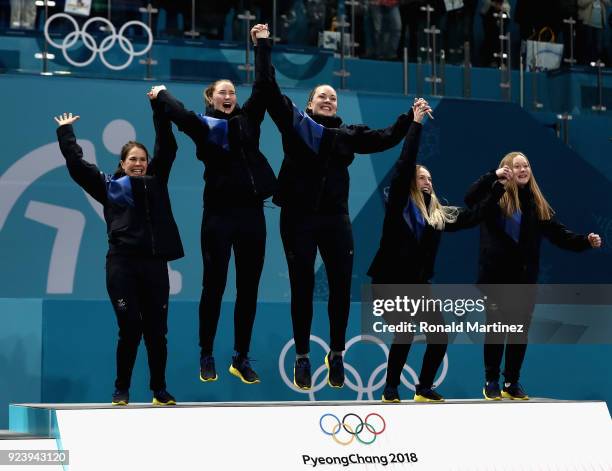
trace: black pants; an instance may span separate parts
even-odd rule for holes
[[[511,383],[518,382],[528,343],[528,333],[532,317],[534,305],[533,293],[525,293],[525,298],[513,302],[489,303],[486,313],[487,325],[491,325],[500,321],[503,325],[514,324],[523,324],[523,332],[509,333],[498,333],[490,332],[485,335],[484,355],[485,373],[485,380],[499,382],[501,362],[505,352],[504,376],[505,381]]]
[[[167,261],[158,258],[115,255],[107,256],[106,271],[107,289],[116,314],[119,330],[119,336],[116,353],[117,371],[115,388],[125,390],[130,389],[131,377],[141,337],[143,337],[147,351],[150,374],[150,389],[154,391],[166,388],[165,373],[167,354],[167,345],[166,341],[169,288]]]
[[[204,210],[201,232],[201,244],[204,270],[203,277],[203,285],[199,307],[199,336],[202,356],[212,354],[220,313],[222,299],[226,284],[229,260],[233,248],[236,268],[236,299],[234,311],[234,349],[238,352],[246,355],[249,351],[252,332],[256,311],[258,290],[265,254],[266,230],[265,219],[262,206],[255,208],[229,208],[210,210]]]
[[[345,341],[350,305],[350,296],[353,259],[353,244],[352,227],[349,216],[344,214],[333,215],[293,213],[283,208],[280,221],[281,235],[288,265],[291,289],[291,312],[295,344],[297,354],[307,354],[310,350],[310,336],[313,313],[314,270],[317,248],[320,252],[326,269],[329,287],[328,312],[330,327],[330,350],[342,352],[345,348]]]
[[[431,388],[438,370],[442,363],[447,350],[448,336],[445,332],[433,332],[425,334],[427,345],[422,362],[421,371],[419,377],[419,386],[426,388]],[[394,339],[390,349],[387,367],[386,383],[395,387],[399,386],[402,371],[406,363],[408,355],[414,339],[414,333],[410,332],[394,333]],[[437,311],[420,313],[412,318],[415,325],[422,321],[426,322],[430,325],[443,326],[445,322],[441,313]],[[384,318],[388,325],[398,325],[409,318],[404,315],[395,313],[386,313]],[[372,284],[393,284],[389,281],[373,279]]]

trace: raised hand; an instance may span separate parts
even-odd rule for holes
[[[419,104],[427,107],[426,111],[425,112],[429,117],[430,119],[434,119],[432,114],[432,110],[428,103],[425,99],[421,98],[415,98],[413,106],[413,113],[414,111],[414,105],[415,105]],[[420,122],[422,121],[417,121]]]
[[[257,42],[257,38],[268,38],[270,33],[269,34],[268,25],[266,24],[257,24],[252,27],[252,28],[250,32],[253,43],[256,44]]]
[[[162,90],[166,90],[166,89],[165,85],[160,85],[156,86],[152,86],[149,92],[147,92],[147,95],[151,101],[157,98],[158,93]]]
[[[415,99],[415,101],[412,108],[414,116],[414,121],[420,123],[421,123],[425,116],[427,114],[431,116],[431,112],[432,110],[427,101],[422,98],[418,98],[420,99]]]
[[[72,113],[63,113],[56,117],[54,117],[55,120],[58,124],[58,126],[66,125],[68,124],[72,124],[77,121],[80,117],[81,116],[75,115],[74,117]]]
[[[513,178],[513,172],[508,165],[503,166],[503,167],[496,170],[496,175],[501,184],[505,184]]]
[[[592,248],[600,248],[602,243],[601,238],[598,234],[593,233],[589,233],[587,237],[590,244]]]

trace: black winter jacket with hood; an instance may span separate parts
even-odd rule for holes
[[[539,220],[533,195],[528,187],[519,189],[519,198],[521,206],[521,216],[518,240],[513,239],[505,228],[506,218],[497,204],[494,209],[482,222],[480,228],[480,245],[478,282],[486,284],[506,283],[529,284],[537,282],[539,273],[541,240],[544,236],[553,244],[563,249],[578,252],[591,248],[587,236],[571,232],[553,216],[550,220]],[[483,198],[487,198],[493,183],[497,178],[493,170],[479,178],[470,188],[465,197],[465,201],[468,206],[479,204]]]
[[[170,171],[176,155],[177,147],[170,122],[162,114],[157,103],[154,99],[151,103],[156,134],[154,155],[148,166],[146,176],[130,177],[121,172],[115,175],[106,175],[95,165],[84,160],[82,149],[77,142],[72,125],[64,125],[57,128],[58,141],[70,175],[86,192],[103,205],[109,244],[109,254],[119,254],[158,257],[167,260],[173,260],[183,257],[184,253],[178,229],[173,216],[167,187]]]
[[[410,208],[410,190],[416,177],[416,163],[422,126],[418,123],[412,123],[399,158],[396,164],[389,188],[380,246],[368,271],[368,275],[373,278],[375,282],[389,284],[420,283],[428,283],[434,275],[434,265],[442,233],[422,219],[420,231],[412,225],[418,224],[415,218],[410,218],[410,211],[419,211],[414,204]],[[494,210],[494,206],[505,191],[502,185],[497,182],[483,200],[472,209],[458,208],[457,218],[455,222],[445,224],[444,231],[451,232],[474,227],[490,212]],[[429,207],[430,195],[423,192],[426,207]]]
[[[276,188],[276,178],[266,158],[259,150],[260,128],[266,109],[266,94],[261,77],[262,64],[269,64],[270,59],[262,56],[271,52],[261,48],[256,54],[256,74],[251,96],[241,107],[237,105],[230,115],[208,106],[205,114],[189,111],[167,91],[160,91],[157,98],[160,102],[166,115],[185,133],[192,139],[196,146],[196,157],[205,164],[204,180],[206,184],[204,190],[204,204],[206,208],[250,207],[262,206],[264,200],[272,195]]]
[[[364,125],[345,125],[339,116],[330,117],[315,115],[302,111],[287,97],[282,94],[275,80],[275,71],[271,64],[261,72],[268,71],[265,79],[269,85],[268,112],[282,134],[284,157],[278,179],[278,189],[273,198],[274,203],[288,210],[312,214],[348,214],[349,173],[347,168],[353,161],[356,153],[367,154],[384,151],[395,146],[404,138],[413,119],[412,110],[399,116],[395,123],[384,129],[373,130]],[[257,49],[270,49],[270,41],[259,39]]]

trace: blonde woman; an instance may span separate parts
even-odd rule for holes
[[[493,210],[496,202],[504,191],[503,186],[495,185],[493,189],[474,210],[442,205],[437,197],[432,184],[431,174],[424,166],[416,165],[416,160],[422,126],[421,122],[425,114],[431,111],[426,101],[421,99],[416,101],[413,108],[414,120],[409,130],[389,188],[380,247],[368,271],[374,285],[391,284],[428,284],[433,276],[433,269],[442,231],[454,231],[476,226],[488,210]],[[444,398],[433,389],[434,377],[445,355],[448,341],[447,333],[427,333],[427,346],[414,399],[421,402],[441,402]],[[383,402],[400,402],[398,390],[402,370],[406,362],[413,338],[413,333],[397,333],[390,350],[387,367],[386,385],[382,398]],[[439,325],[445,323],[440,312],[427,312],[427,323]],[[394,324],[402,320],[384,316],[387,323]]]
[[[505,186],[505,191],[494,211],[490,212],[482,223],[481,230],[478,283],[490,285],[501,284],[534,284],[538,281],[541,239],[545,237],[560,248],[577,252],[601,246],[601,238],[596,234],[581,235],[571,232],[556,219],[554,211],[542,193],[533,175],[530,162],[522,152],[511,152],[501,160],[498,170],[484,175],[469,189],[464,201],[469,206],[477,204],[490,193],[491,184],[498,180]],[[534,306],[533,296],[524,296],[525,301],[490,305],[487,310],[487,323],[507,322],[510,317],[513,323],[524,324],[523,332],[510,334],[488,333],[485,338],[484,352],[485,374],[484,397],[488,400],[514,399],[527,400],[528,396],[519,383],[520,372],[526,351],[528,331]],[[504,376],[506,380],[502,391],[499,386],[501,360],[505,353]]]

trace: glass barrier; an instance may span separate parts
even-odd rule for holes
[[[0,71],[72,75],[106,78],[207,81],[223,75],[239,83],[251,82],[253,57],[248,32],[254,23],[268,23],[276,44],[275,55],[283,54],[284,72],[277,75],[282,86],[309,86],[324,81],[332,82],[341,88],[399,93],[428,93],[441,96],[457,96],[519,101],[531,93],[538,103],[538,87],[543,90],[542,77],[568,70],[578,70],[601,82],[608,82],[612,57],[612,28],[606,28],[612,9],[603,4],[600,20],[577,21],[577,11],[559,11],[549,16],[551,26],[540,27],[527,12],[514,8],[515,2],[481,2],[474,0],[221,0],[0,0]],[[484,87],[472,85],[475,66],[489,69],[478,73],[496,91],[480,95],[473,92]]]

